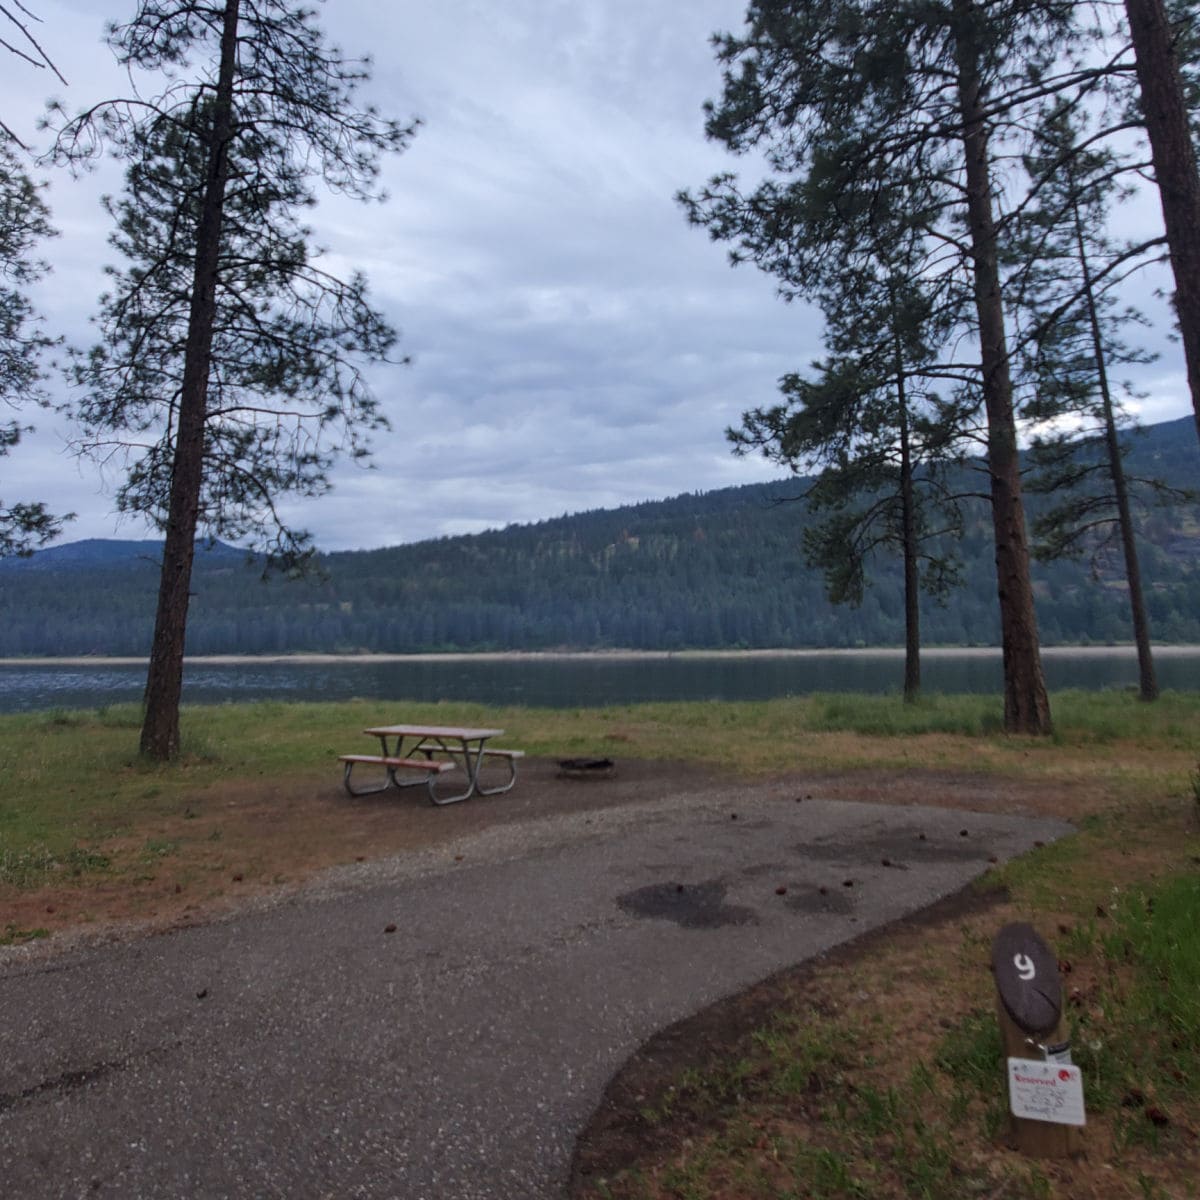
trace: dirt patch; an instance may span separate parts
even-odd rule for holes
[[[1084,815],[1103,810],[1118,800],[1115,792],[1091,779],[1070,781],[1004,777],[1000,775],[931,770],[885,770],[872,769],[810,776],[804,783],[813,795],[823,799],[848,800],[884,804],[917,805],[1075,820]]]
[[[294,889],[329,867],[392,857],[504,826],[566,812],[592,811],[657,799],[667,794],[703,790],[731,777],[689,764],[631,760],[620,763],[613,777],[601,780],[562,780],[556,760],[533,759],[523,762],[516,787],[510,793],[439,807],[430,804],[422,787],[355,798],[346,795],[335,772],[315,787],[311,781],[266,782],[249,780],[223,784],[190,794],[172,815],[162,816],[92,848],[110,860],[108,870],[73,873],[65,866],[46,885],[29,890],[0,887],[0,937],[7,927],[24,937],[39,931],[52,935],[83,929],[96,932],[132,922],[149,931],[210,918],[273,890]]]
[[[743,781],[733,774],[693,764],[631,759],[619,761],[611,779],[562,779],[555,759],[531,759],[522,764],[517,786],[507,794],[434,808],[420,788],[356,798],[347,796],[334,775],[314,786],[311,780],[229,782],[192,793],[177,808],[94,848],[111,861],[108,870],[71,874],[66,868],[36,889],[0,888],[0,936],[9,928],[22,939],[84,929],[96,932],[132,922],[148,931],[205,920],[273,890],[294,889],[326,868],[394,856],[496,828],[566,812],[626,806],[726,784],[733,788]],[[1063,785],[948,772],[859,770],[836,775],[789,774],[765,781],[782,794],[902,805],[923,804],[1002,813],[1023,813],[1073,818],[1109,803],[1093,784]]]

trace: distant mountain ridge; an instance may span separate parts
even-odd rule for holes
[[[0,570],[18,568],[37,570],[79,569],[117,567],[140,561],[160,563],[163,543],[153,539],[132,540],[91,538],[54,546],[24,557],[18,556],[0,559]],[[219,541],[197,543],[197,558],[216,560],[231,558],[242,559],[246,557],[245,551]]]
[[[386,554],[406,546],[442,545],[478,538],[495,538],[518,530],[549,529],[594,518],[628,517],[631,522],[678,517],[702,512],[708,514],[751,505],[773,506],[800,500],[812,478],[790,477],[772,481],[681,494],[660,500],[647,500],[611,509],[585,510],[529,523],[498,527],[475,534],[448,535],[369,550],[324,552],[322,560],[365,554]],[[1134,459],[1140,470],[1160,474],[1178,486],[1200,491],[1200,444],[1196,445],[1195,424],[1191,416],[1144,427]],[[40,569],[67,567],[119,566],[137,560],[160,562],[163,542],[151,539],[131,540],[93,538],[57,545],[25,557],[0,558],[0,567],[24,566]],[[245,559],[249,551],[217,540],[197,542],[197,557],[213,561]]]
[[[329,553],[317,558],[323,575],[302,581],[263,580],[243,550],[221,544],[197,555],[188,638],[189,653],[392,652],[540,649],[654,649],[896,645],[904,638],[899,562],[878,561],[864,603],[858,610],[829,604],[822,579],[803,562],[800,537],[807,518],[803,479],[785,479],[549,519],[536,523],[373,550]],[[0,569],[0,655],[145,654],[149,646],[160,550],[158,543],[89,541],[53,548]],[[1147,509],[1140,519],[1152,635],[1157,641],[1200,642],[1200,514],[1195,506]],[[1096,576],[1086,563],[1060,562],[1033,566],[1040,629],[1045,644],[1129,641],[1124,583],[1117,566],[1105,565]],[[923,633],[926,644],[996,644],[998,635],[990,521],[982,503],[974,504],[959,548],[965,560],[964,583],[945,608],[923,601]],[[1191,417],[1150,427],[1130,451],[1130,470],[1200,492],[1200,451]]]

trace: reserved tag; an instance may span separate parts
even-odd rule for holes
[[[1079,1126],[1086,1125],[1081,1071],[1078,1067],[1064,1063],[1018,1058],[1007,1058],[1011,1113],[1018,1118]]]

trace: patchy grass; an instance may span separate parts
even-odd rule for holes
[[[506,727],[506,741],[536,755],[557,757],[604,753],[628,759],[691,761],[752,777],[787,771],[839,773],[915,768],[1057,782],[1076,790],[1095,787],[1094,810],[1107,808],[1115,795],[1139,801],[1195,786],[1195,732],[1200,726],[1200,694],[1169,694],[1150,706],[1125,693],[1064,692],[1054,695],[1056,731],[1052,739],[1009,738],[999,732],[999,701],[991,697],[934,695],[908,706],[894,696],[822,695],[761,702],[654,704],[571,710],[495,709],[461,703],[267,703],[186,708],[183,719],[183,756],[169,766],[147,763],[136,752],[139,715],[135,705],[0,717],[0,886],[29,889],[56,875],[105,879],[158,857],[186,860],[194,842],[222,837],[221,827],[203,819],[221,787],[262,787],[299,794],[325,789],[336,779],[336,755],[363,744],[359,730],[389,717],[449,724],[486,724]],[[195,820],[195,829],[178,830],[179,820]]]
[[[50,936],[50,931],[42,927],[27,929],[21,928],[10,922],[0,928],[0,947],[21,944]]]

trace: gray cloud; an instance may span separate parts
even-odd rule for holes
[[[729,270],[723,249],[686,225],[672,194],[736,163],[703,140],[700,105],[719,88],[708,36],[741,23],[742,0],[612,0],[601,6],[562,0],[463,1],[452,6],[421,0],[401,6],[340,0],[321,11],[328,32],[351,54],[370,49],[376,62],[369,95],[388,113],[426,121],[410,150],[386,166],[387,203],[364,207],[336,198],[324,199],[311,220],[335,270],[365,269],[378,302],[400,329],[411,367],[373,368],[371,378],[394,429],[377,439],[374,470],[345,464],[335,472],[331,495],[283,509],[326,549],[375,546],[491,527],[772,477],[768,464],[731,457],[722,432],[745,408],[771,400],[777,378],[819,354],[819,321],[805,306],[780,304],[770,281],[751,269]],[[79,183],[56,177],[50,196],[62,235],[47,251],[56,269],[39,296],[50,325],[82,344],[110,253],[99,194],[121,186],[112,166]],[[134,521],[116,528],[100,472],[66,453],[69,426],[46,418],[39,433],[1,466],[4,497],[37,496],[81,514],[66,536],[142,536]],[[125,85],[99,40],[103,20],[123,13],[95,0],[42,3],[45,39],[70,81],[68,104],[82,105]],[[1186,412],[1186,385],[1172,349],[1152,375],[1149,420]],[[3,110],[31,130],[41,92],[11,75],[0,86]]]

